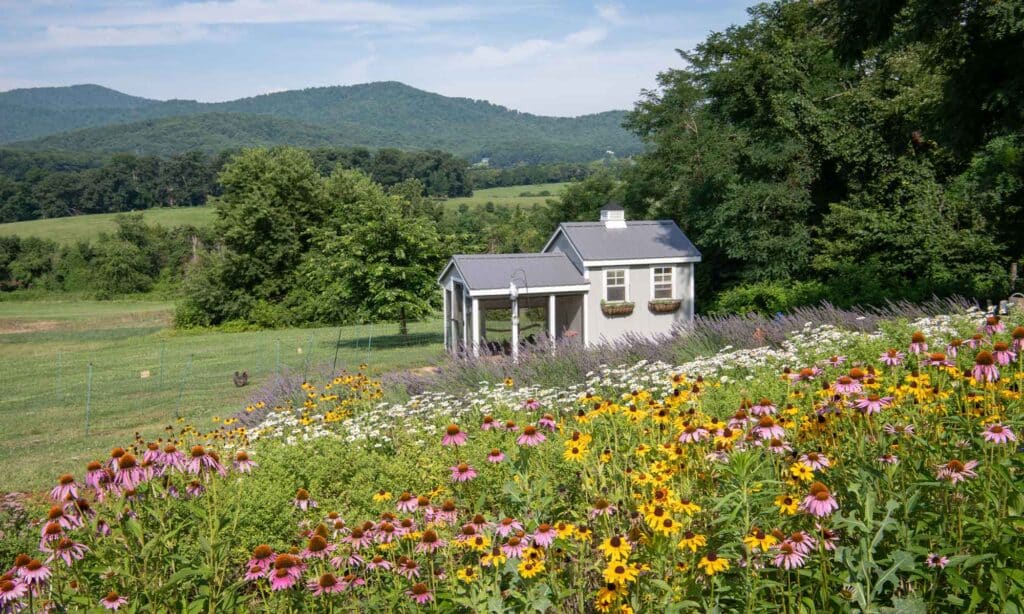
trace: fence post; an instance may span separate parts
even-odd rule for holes
[[[193,358],[194,354],[189,354],[189,355],[185,370],[183,372],[179,387],[179,392],[175,412],[175,419],[180,418],[180,409],[186,380],[191,370]]]
[[[342,334],[342,328],[343,327],[339,326],[338,331],[335,350],[332,365],[331,375],[332,377],[337,374],[336,368],[338,356]]]
[[[308,375],[308,370],[310,363],[311,354],[313,347],[314,337],[314,333],[311,333],[308,341],[303,363],[303,379],[306,380]]]
[[[62,352],[58,350],[56,365],[56,377],[55,396],[58,403],[62,401],[63,397],[62,390]]]
[[[371,321],[369,329],[368,342],[364,359],[364,364],[369,365],[369,356],[372,345],[373,333],[374,327],[374,323]]]
[[[281,343],[280,339],[276,339],[276,372],[279,377],[281,372],[280,353],[281,347]]]
[[[85,434],[88,438],[89,432],[91,401],[91,391],[93,375],[93,365],[90,361],[88,365],[87,382],[87,391],[85,413]]]
[[[163,390],[164,378],[164,360],[165,346],[166,342],[162,341],[161,344],[159,356],[158,376],[159,378],[158,385],[159,389]]]

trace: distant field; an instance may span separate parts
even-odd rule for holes
[[[319,366],[331,366],[337,349],[338,367],[357,368],[360,362],[369,363],[372,374],[433,364],[441,355],[441,321],[412,324],[407,339],[397,334],[397,325],[343,327],[340,342],[338,328],[290,329],[242,333],[182,332],[167,329],[173,305],[160,302],[28,301],[0,303],[0,468],[0,492],[43,488],[62,471],[81,471],[87,461],[104,456],[112,446],[129,442],[137,431],[147,438],[160,437],[178,414],[201,429],[213,428],[213,416],[225,417],[241,409],[251,395],[280,369],[312,374]],[[88,437],[85,432],[89,363],[93,368]],[[236,389],[231,376],[237,370],[250,373],[250,385]]]
[[[111,233],[115,230],[114,218],[116,214],[94,214],[87,215],[0,224],[0,235],[32,236],[55,241],[62,244],[74,244],[80,241],[90,241],[103,232]],[[147,223],[173,227],[185,225],[204,226],[210,223],[214,217],[214,210],[210,207],[190,207],[186,208],[163,208],[146,210],[142,212]]]
[[[88,215],[0,224],[0,236],[9,235],[29,236],[52,240],[62,244],[72,245],[77,242],[94,240],[102,232],[110,233],[115,230],[114,218],[116,214],[94,214]],[[461,204],[477,206],[491,202],[501,205],[532,207],[560,194],[567,183],[549,183],[545,184],[514,186],[477,190],[472,197],[451,198],[444,201],[447,207],[456,208]],[[213,207],[189,207],[150,209],[142,212],[146,222],[171,227],[186,225],[205,226],[213,221],[215,214]],[[535,196],[543,191],[550,192],[551,196]],[[528,192],[534,196],[519,196]]]

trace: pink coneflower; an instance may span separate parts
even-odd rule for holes
[[[64,535],[64,527],[61,526],[59,522],[47,522],[44,526],[41,532],[41,537],[39,547],[40,550],[47,550],[49,544],[59,541]]]
[[[523,402],[523,408],[527,410],[536,410],[540,408],[540,402],[533,398],[529,398]]]
[[[806,562],[804,554],[796,550],[793,544],[785,540],[776,547],[776,554],[772,562],[774,566],[788,570],[802,567]]]
[[[331,552],[336,549],[336,545],[328,543],[326,539],[321,535],[314,534],[308,541],[305,549],[300,554],[301,557],[307,559],[321,559],[329,557]]]
[[[86,485],[92,488],[99,490],[101,487],[102,481],[106,474],[101,463],[98,461],[90,461],[87,465],[85,481]]]
[[[950,367],[954,364],[948,359],[946,354],[939,352],[931,352],[925,360],[925,365],[931,367]]]
[[[396,526],[396,531],[400,537],[416,531],[417,530],[417,526],[415,522],[412,518],[402,518]]]
[[[820,482],[815,482],[810,487],[809,494],[805,497],[800,506],[803,510],[812,515],[818,517],[823,517],[829,515],[839,508],[838,504],[824,484]]]
[[[909,347],[909,351],[914,354],[921,354],[928,351],[928,346],[926,337],[922,331],[915,331],[911,337],[911,342]]]
[[[309,509],[318,507],[318,503],[310,498],[309,492],[304,488],[299,488],[296,492],[296,494],[293,500],[293,504],[302,511],[306,511]]]
[[[894,465],[898,464],[899,460],[897,456],[892,454],[885,454],[877,458],[879,463],[885,464]]]
[[[330,563],[335,569],[339,569],[349,567],[360,567],[365,564],[365,560],[357,554],[353,553],[342,553],[330,559]]]
[[[791,545],[795,551],[805,555],[811,552],[811,550],[816,546],[816,539],[806,532],[804,531],[795,531],[781,543],[787,543]]]
[[[696,443],[706,438],[710,435],[708,430],[693,424],[688,423],[684,427],[682,432],[678,438],[678,441],[682,443]]]
[[[167,444],[164,448],[157,462],[164,466],[176,468],[180,471],[184,471],[187,463],[187,459],[184,453],[177,449],[177,447],[171,444]]]
[[[366,563],[366,568],[369,570],[381,569],[386,571],[392,569],[392,563],[380,555],[375,555],[370,561]]]
[[[146,446],[146,450],[143,455],[143,462],[159,463],[162,456],[159,443],[154,442],[149,442]]]
[[[68,537],[63,537],[55,542],[51,542],[44,551],[50,552],[50,555],[46,562],[49,563],[58,558],[62,559],[69,568],[74,561],[84,559],[85,553],[89,550],[84,544],[78,543]]]
[[[440,507],[431,507],[426,511],[425,518],[428,522],[435,522],[454,523],[458,515],[457,507],[454,501],[449,499],[444,501]]]
[[[340,540],[344,543],[348,543],[352,548],[352,549],[357,551],[369,546],[372,544],[372,535],[361,527],[353,527],[350,533]]]
[[[777,438],[773,438],[767,443],[767,447],[772,453],[779,454],[785,454],[792,451],[792,446],[782,439]]]
[[[998,444],[1004,444],[1012,441],[1016,441],[1016,435],[1007,427],[999,423],[989,425],[983,432],[983,438],[988,442]]]
[[[186,496],[193,498],[197,497],[201,495],[205,492],[205,488],[203,484],[198,480],[191,480],[186,487]]]
[[[135,456],[130,453],[123,453],[118,459],[114,482],[119,487],[128,490],[136,489],[145,479],[145,473],[139,465]]]
[[[112,530],[108,522],[104,520],[100,519],[96,525],[96,535],[103,537],[108,537],[112,534]]]
[[[349,588],[364,586],[366,582],[363,578],[359,577],[353,573],[348,573],[340,580],[344,590]]]
[[[390,522],[381,522],[374,532],[375,540],[380,543],[390,543],[400,536],[396,526]]]
[[[78,499],[78,492],[77,485],[74,478],[71,474],[62,474],[58,480],[58,485],[51,490],[50,495],[51,499],[60,502],[69,498],[74,499]]]
[[[206,450],[200,445],[191,447],[190,456],[186,464],[187,471],[193,474],[199,475],[213,470],[223,477],[227,474],[226,470],[212,453]]]
[[[29,590],[29,586],[8,574],[0,576],[0,609],[8,605],[13,604],[27,594]],[[10,611],[15,612],[19,610],[11,606]]]
[[[882,397],[876,394],[870,394],[865,397],[860,398],[854,402],[854,406],[866,415],[871,415],[879,413],[885,408],[889,407],[893,401],[893,397]]]
[[[501,450],[494,447],[488,454],[486,458],[487,462],[495,464],[500,463],[505,459],[505,456]]]
[[[947,557],[939,555],[935,553],[928,553],[925,561],[927,566],[931,568],[944,568],[948,565],[949,561]]]
[[[274,591],[279,591],[288,589],[292,587],[296,584],[297,580],[291,569],[285,568],[277,568],[269,575],[271,590]]]
[[[610,516],[617,513],[617,507],[609,502],[607,499],[602,498],[598,498],[595,502],[589,513],[589,518],[594,518],[600,516]]]
[[[263,544],[254,548],[250,559],[247,564],[248,568],[257,567],[265,571],[272,565],[275,559],[275,554],[270,546]]]
[[[879,356],[879,360],[884,364],[891,366],[899,366],[905,358],[905,354],[897,349],[890,348]]]
[[[501,537],[506,537],[514,531],[521,531],[523,528],[522,524],[517,520],[506,517],[498,523],[495,529],[495,534]]]
[[[536,446],[545,441],[547,438],[532,425],[528,425],[523,428],[522,434],[517,440],[517,444],[523,446]]]
[[[519,428],[514,421],[509,420],[504,423],[500,428],[508,432],[518,432]]]
[[[830,467],[830,461],[825,455],[819,452],[810,452],[800,456],[800,461],[816,471],[821,471]]]
[[[557,429],[557,424],[554,418],[551,414],[544,414],[538,421],[538,426],[545,428],[552,432]]]
[[[236,453],[233,465],[236,470],[242,473],[248,473],[258,466],[255,462],[253,462],[245,451],[240,451]]]
[[[521,558],[523,553],[528,545],[525,540],[517,535],[512,535],[501,547],[502,553],[508,558]]]
[[[883,425],[883,430],[888,434],[895,435],[912,436],[915,432],[915,428],[913,424],[904,425],[902,426],[889,424]]]
[[[445,434],[442,439],[442,446],[461,446],[465,444],[468,437],[466,433],[461,430],[457,424],[449,424],[446,428]]]
[[[128,603],[127,598],[121,596],[115,591],[111,590],[107,595],[100,600],[100,605],[109,610],[115,611]]]
[[[1010,349],[1009,343],[998,341],[993,344],[992,352],[996,362],[996,364],[1004,366],[1009,364],[1016,359],[1016,353]]]
[[[473,467],[466,463],[460,463],[450,467],[452,481],[459,483],[469,481],[477,477],[477,472]]]
[[[50,509],[47,516],[47,521],[52,522],[57,522],[65,529],[69,530],[78,528],[82,526],[82,520],[76,515],[69,514],[66,508],[58,505],[53,505]]]
[[[978,460],[972,460],[965,462],[955,459],[938,466],[936,474],[937,479],[944,479],[949,480],[953,484],[964,481],[969,478],[977,477],[977,473],[973,470],[978,464]]]
[[[862,383],[846,375],[838,377],[834,386],[835,393],[846,395],[860,393],[862,389]]]
[[[480,429],[484,431],[495,429],[500,429],[500,424],[490,415],[484,416]]]
[[[998,315],[989,315],[986,319],[982,329],[986,334],[993,335],[1005,330],[1005,326]]]
[[[415,547],[416,552],[427,553],[432,553],[446,545],[446,541],[440,538],[436,532],[432,529],[428,529],[423,532],[420,540]]]
[[[1016,326],[1011,333],[1012,344],[1014,350],[1019,352],[1024,351],[1024,326]]]
[[[946,354],[949,359],[956,359],[960,348],[963,344],[962,340],[958,338],[953,338],[947,343],[946,348]]]
[[[417,497],[410,492],[406,491],[399,495],[396,503],[396,507],[398,511],[410,513],[416,510],[417,506]]]
[[[834,551],[839,541],[839,534],[817,523],[815,525],[819,532],[819,539],[823,547],[827,551]]]
[[[557,531],[550,525],[546,523],[541,523],[533,534],[532,537],[533,542],[538,546],[543,547],[549,547],[557,536]]]
[[[758,403],[750,407],[750,413],[753,415],[758,416],[775,414],[777,410],[776,406],[768,398],[761,398]]]
[[[845,356],[833,355],[826,361],[826,365],[832,367],[838,367],[847,361]]]
[[[817,367],[806,367],[789,374],[788,376],[791,381],[813,381],[817,376],[821,374],[822,370]]]
[[[324,573],[316,579],[312,580],[307,583],[307,588],[311,591],[314,596],[318,596],[340,592],[344,590],[345,586],[331,573]]]
[[[51,576],[51,572],[49,568],[37,559],[31,559],[26,565],[18,570],[18,576],[27,584],[31,586],[38,586],[47,581]]]
[[[413,559],[403,556],[398,559],[396,573],[410,580],[419,578],[419,564]]]
[[[998,368],[995,365],[995,359],[992,353],[986,350],[982,350],[975,356],[975,365],[971,373],[973,378],[979,382],[994,382],[998,380],[1000,376]]]
[[[756,426],[753,430],[754,435],[761,439],[782,438],[785,436],[785,429],[780,425],[770,416],[761,416]]]
[[[267,570],[262,568],[258,566],[249,566],[243,578],[246,582],[252,582],[263,578],[266,576]]]
[[[422,605],[430,602],[434,600],[434,598],[428,587],[425,583],[416,583],[404,593],[408,596],[418,605]]]

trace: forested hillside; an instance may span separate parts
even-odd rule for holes
[[[474,161],[486,157],[495,165],[565,161],[584,162],[604,157],[609,149],[621,156],[640,152],[640,140],[621,127],[625,112],[613,111],[574,118],[545,117],[519,112],[483,101],[440,96],[393,81],[350,86],[325,87],[282,92],[220,103],[202,103],[181,100],[161,101],[142,99],[97,86],[26,89],[0,93],[0,141],[28,148],[168,155],[196,149],[212,152],[234,147],[270,145],[398,147],[408,149],[442,149]]]

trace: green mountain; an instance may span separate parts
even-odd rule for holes
[[[585,161],[600,158],[610,149],[622,156],[640,152],[640,141],[621,127],[623,110],[569,118],[547,117],[523,113],[484,101],[440,96],[393,81],[287,91],[219,103],[202,103],[184,100],[158,101],[135,97],[94,85],[14,90],[0,93],[0,142],[33,149],[62,149],[82,151],[169,154],[191,149],[216,150],[232,147],[275,144],[392,147],[411,149],[444,149],[473,160],[487,156],[498,165],[518,162]]]

